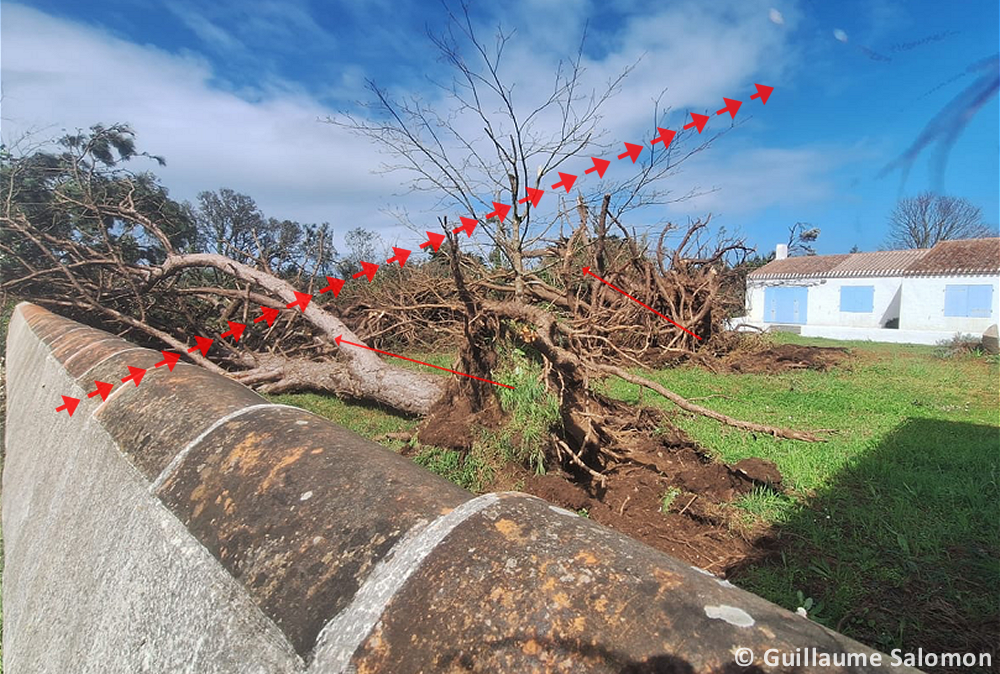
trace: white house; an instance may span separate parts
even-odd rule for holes
[[[1000,295],[1000,238],[942,241],[932,248],[822,256],[788,257],[785,244],[777,247],[775,260],[747,275],[747,315],[733,322],[798,331],[804,335],[845,339],[932,344],[958,333],[980,335],[990,326],[998,322]]]

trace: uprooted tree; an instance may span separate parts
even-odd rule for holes
[[[499,75],[505,34],[491,53],[478,40],[466,13],[452,18],[452,33],[435,41],[458,76],[449,91],[454,109],[446,116],[418,103],[400,104],[372,83],[376,106],[370,118],[341,117],[331,120],[386,144],[414,174],[414,187],[444,194],[442,208],[480,217],[493,199],[514,205],[507,219],[488,219],[479,226],[491,244],[478,255],[465,252],[447,216],[438,220],[449,239],[427,263],[381,269],[372,286],[348,285],[337,302],[321,294],[302,312],[287,310],[266,330],[248,331],[237,347],[219,339],[223,353],[190,356],[199,364],[267,392],[311,389],[376,402],[398,411],[429,417],[420,440],[445,444],[432,430],[479,422],[495,426],[505,414],[503,390],[483,380],[441,377],[388,364],[371,351],[338,346],[337,337],[363,344],[391,340],[417,346],[434,337],[459,349],[457,369],[485,379],[503,379],[512,352],[538,368],[532,384],[552,412],[543,438],[532,438],[565,466],[595,478],[630,452],[630,439],[651,432],[658,420],[606,397],[599,382],[613,375],[663,396],[682,408],[745,430],[807,440],[815,435],[731,418],[688,401],[633,369],[723,348],[723,324],[735,302],[730,283],[748,250],[741,240],[709,231],[710,218],[640,236],[627,222],[635,210],[679,200],[662,186],[685,160],[708,146],[712,138],[686,150],[684,133],[666,150],[649,151],[629,179],[592,181],[597,187],[547,211],[518,203],[527,187],[541,188],[545,176],[575,158],[600,154],[600,111],[622,79],[612,81],[601,94],[582,95],[581,56],[557,73],[550,97],[523,113]],[[84,321],[110,327],[141,342],[185,352],[195,335],[220,335],[228,319],[251,323],[263,307],[284,310],[298,290],[315,294],[336,265],[328,227],[267,220],[235,193],[204,194],[199,212],[173,201],[153,175],[125,168],[142,157],[127,126],[115,125],[61,138],[57,148],[3,153],[0,264],[3,293],[33,300]],[[585,267],[676,323],[670,323],[581,270]],[[458,41],[471,45],[480,66],[468,65]],[[482,139],[462,129],[485,128]]]
[[[667,147],[651,145],[628,179],[585,180],[592,188],[561,197],[549,187],[558,168],[608,152],[600,120],[604,105],[616,94],[630,67],[599,90],[585,89],[582,43],[573,61],[559,64],[547,96],[535,101],[520,101],[505,76],[504,53],[512,36],[499,30],[490,44],[480,39],[465,7],[449,20],[445,33],[430,36],[454,77],[440,87],[443,101],[428,103],[418,98],[396,98],[372,80],[367,84],[372,97],[363,118],[346,113],[326,121],[372,139],[399,161],[385,168],[409,174],[411,189],[433,191],[442,206],[479,219],[489,246],[476,257],[461,254],[462,239],[450,232],[455,223],[440,219],[448,238],[447,255],[459,307],[448,316],[450,327],[461,335],[460,368],[485,379],[498,367],[497,343],[529,348],[541,364],[544,387],[558,398],[560,432],[551,437],[554,454],[593,476],[619,456],[615,450],[630,432],[649,429],[590,384],[612,374],[662,395],[683,408],[745,429],[787,437],[816,439],[810,434],[735,420],[691,403],[653,381],[624,370],[623,366],[645,367],[714,347],[738,296],[729,282],[749,251],[742,241],[708,229],[711,216],[682,227],[664,224],[655,235],[640,235],[627,224],[632,213],[693,197],[694,193],[675,195],[666,186],[687,159],[706,149],[720,134],[697,142],[695,134],[681,134]],[[496,388],[479,380],[455,379],[420,436],[440,443],[448,440],[434,428],[452,429],[475,414],[490,418],[497,403]],[[366,311],[371,332],[384,335],[389,325],[413,325],[430,312],[440,318],[442,307],[455,307],[455,297],[432,282],[410,284],[392,310],[377,302]],[[670,319],[671,323],[581,271],[586,267]],[[546,189],[547,209],[535,207],[528,189]],[[482,218],[494,210],[493,201],[513,206],[505,218]],[[654,105],[652,129],[661,118],[658,100]]]

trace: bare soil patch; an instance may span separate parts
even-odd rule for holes
[[[824,347],[789,344],[781,344],[755,352],[736,352],[720,359],[718,363],[725,370],[742,373],[773,373],[797,369],[807,369],[826,371],[844,362],[851,353],[846,347]]]
[[[558,472],[526,478],[523,490],[592,519],[685,561],[724,577],[729,571],[761,555],[765,531],[751,531],[738,520],[729,502],[759,485],[780,489],[781,475],[772,463],[759,459],[747,459],[732,466],[710,459],[678,431],[672,436],[649,439],[645,447],[635,447],[630,452],[628,461],[610,471],[603,487],[595,482],[584,486],[573,476]],[[669,501],[664,512],[664,495]]]

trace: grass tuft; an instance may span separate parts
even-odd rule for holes
[[[528,467],[538,474],[545,474],[545,451],[550,433],[557,427],[561,420],[558,397],[547,390],[540,356],[531,350],[509,345],[499,350],[500,365],[494,372],[497,381],[515,387],[511,389],[500,388],[499,395],[501,407],[509,416],[508,421],[498,431],[484,432],[479,442],[479,451],[502,462],[510,462]]]
[[[671,486],[666,490],[661,499],[661,505],[660,509],[662,513],[667,514],[671,506],[677,497],[681,495],[682,490],[674,486]]]

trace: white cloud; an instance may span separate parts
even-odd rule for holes
[[[4,5],[3,115],[5,141],[32,127],[86,128],[95,123],[129,122],[137,130],[140,149],[167,157],[168,167],[155,169],[176,198],[192,200],[199,191],[229,187],[251,195],[268,215],[309,222],[330,221],[340,234],[358,226],[381,230],[390,242],[399,231],[380,209],[389,206],[403,207],[432,225],[434,195],[411,195],[398,199],[393,194],[405,191],[404,175],[371,173],[386,159],[370,142],[316,120],[332,113],[298,84],[264,75],[252,101],[217,87],[218,74],[205,57],[187,52],[178,54],[126,41],[108,32],[10,3]],[[609,141],[649,141],[653,98],[667,87],[666,101],[676,109],[667,126],[678,127],[689,120],[687,112],[722,107],[722,96],[741,98],[747,107],[753,82],[780,82],[796,58],[785,29],[770,22],[767,1],[712,3],[689,2],[635,10],[613,36],[600,60],[585,59],[588,82],[594,87],[642,57],[620,94],[604,110]],[[816,150],[746,149],[737,162],[730,151],[716,146],[685,168],[691,186],[720,187],[719,191],[688,204],[693,209],[751,212],[785,199],[821,199],[830,195],[822,172],[829,162]],[[517,100],[526,106],[548,93],[557,56],[572,56],[588,9],[586,0],[578,0],[570,21],[523,22],[509,48],[506,73],[517,77]],[[189,28],[221,49],[250,49],[250,34],[191,11],[190,5],[174,4],[172,10]],[[370,76],[357,64],[343,63],[344,81],[327,84],[325,95]],[[298,8],[290,20],[307,35],[322,30]],[[528,7],[538,16],[566,9],[564,4],[533,0]],[[413,54],[434,68],[434,55],[421,48]],[[795,25],[796,7],[783,7],[785,23]],[[463,127],[480,136],[482,125],[461,119]],[[684,179],[671,186],[676,194],[686,189]],[[433,103],[440,91],[423,92]],[[252,31],[263,34],[268,28],[258,24]]]
[[[22,6],[10,4],[4,6],[3,115],[5,140],[9,142],[27,129],[45,129],[45,135],[56,135],[58,129],[86,128],[96,123],[129,122],[137,132],[139,149],[165,156],[168,166],[154,169],[176,198],[193,200],[199,191],[229,187],[251,195],[268,215],[310,222],[330,221],[340,233],[356,226],[384,228],[390,220],[378,211],[399,189],[399,181],[371,173],[381,160],[368,142],[317,120],[331,112],[304,95],[288,94],[251,103],[209,85],[214,73],[206,60],[196,56],[171,54],[153,47],[126,42],[104,32],[50,16]]]

